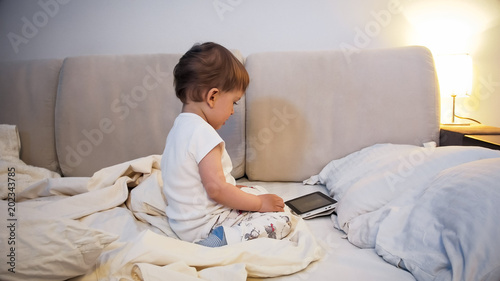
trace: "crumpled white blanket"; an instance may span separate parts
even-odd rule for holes
[[[171,230],[165,217],[164,208],[166,203],[161,191],[160,155],[152,155],[100,170],[90,178],[63,178],[42,180],[30,186],[17,195],[17,199],[30,204],[37,214],[46,218],[66,218],[78,220],[91,228],[118,236],[117,240],[107,246],[97,260],[95,268],[83,276],[76,277],[71,280],[244,280],[248,277],[271,277],[290,274],[301,270],[322,257],[323,251],[302,219],[294,217],[292,232],[283,240],[263,238],[218,248],[210,248],[179,240]]]
[[[8,176],[11,171],[15,172],[15,189],[19,192],[33,182],[47,178],[59,178],[60,175],[44,168],[32,166],[25,163],[19,158],[21,146],[18,130],[16,125],[0,124],[0,200],[5,200],[8,196]]]

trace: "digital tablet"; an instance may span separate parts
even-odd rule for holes
[[[315,192],[286,201],[285,204],[297,215],[305,219],[308,219],[319,216],[332,214],[335,210],[337,203],[337,201],[330,197],[320,192]]]

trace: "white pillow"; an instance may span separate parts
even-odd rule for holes
[[[44,168],[28,165],[19,159],[21,144],[18,131],[17,126],[13,125],[0,124],[0,199],[4,200],[8,198],[8,195],[14,188],[17,195],[33,183],[48,178],[58,178],[61,176],[54,172]]]
[[[430,145],[426,147],[421,147],[410,145],[382,144],[376,144],[337,160],[333,160],[322,170],[318,176],[320,183],[325,184],[329,194],[339,202],[337,207],[338,221],[340,228],[348,234],[349,221],[355,217],[378,209],[397,197],[405,191],[428,183],[436,174],[445,169],[463,163],[480,159],[500,157],[500,151],[477,147],[457,147],[453,146],[437,147]]]
[[[85,273],[94,266],[103,249],[119,237],[99,230],[89,228],[79,221],[68,219],[30,218],[25,216],[17,218],[17,221],[8,221],[7,213],[8,205],[7,201],[0,201],[1,214],[2,227],[8,231],[0,231],[0,265],[0,280],[65,280]],[[15,206],[22,209],[21,202]]]

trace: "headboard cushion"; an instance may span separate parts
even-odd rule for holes
[[[66,58],[63,64],[57,100],[55,127],[57,151],[64,176],[90,176],[99,169],[133,159],[153,154],[163,154],[166,137],[175,119],[181,110],[182,104],[175,95],[173,84],[173,70],[182,54],[149,54],[145,55],[92,56]],[[233,162],[235,177],[242,176],[244,171],[244,153],[236,151],[244,145],[244,104],[235,109],[235,114],[226,123],[226,128],[221,133]]]
[[[21,153],[20,158],[27,164],[45,168],[56,172],[60,171],[56,153],[54,134],[54,111],[59,73],[63,59],[48,59],[40,60],[5,62],[0,63],[0,124],[6,124],[17,125],[21,142]]]
[[[413,46],[392,49],[374,50],[364,50],[346,57],[342,51],[284,52],[251,54],[246,60],[246,65],[251,81],[246,93],[247,113],[247,153],[246,174],[250,180],[277,181],[301,181],[318,172],[330,161],[376,143],[421,144],[428,141],[438,141],[439,127],[439,94],[433,59],[429,49]]]

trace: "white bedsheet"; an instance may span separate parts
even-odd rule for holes
[[[414,277],[407,271],[400,269],[385,261],[376,253],[374,249],[361,249],[352,244],[348,241],[345,233],[335,228],[333,223],[329,216],[324,216],[305,221],[311,231],[323,248],[325,252],[325,256],[320,260],[313,263],[304,270],[289,276],[282,276],[264,279],[258,278],[250,278],[247,280],[300,281],[306,281],[313,280],[317,281],[330,280],[357,281],[361,280],[380,281],[415,281]],[[302,183],[286,182],[254,182],[244,179],[240,179],[237,184],[248,185],[255,185],[264,186],[270,192],[278,194],[285,200],[291,199],[306,194],[317,191],[328,193],[324,185],[303,185]]]

